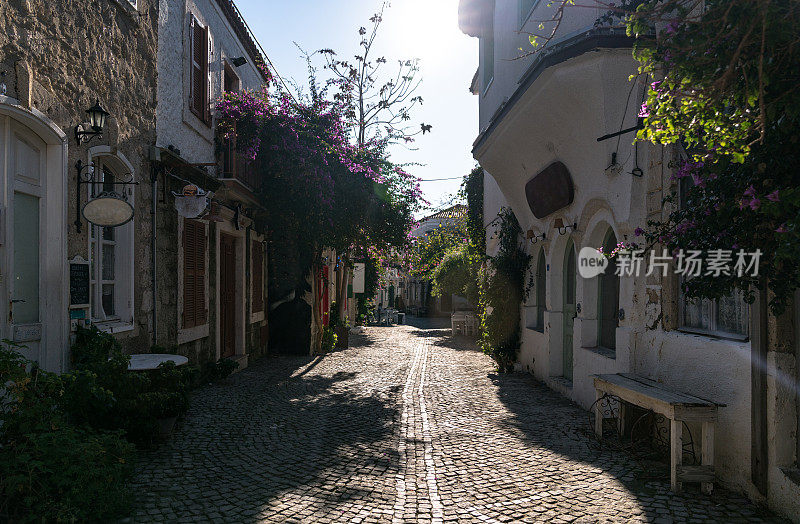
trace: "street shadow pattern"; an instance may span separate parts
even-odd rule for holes
[[[367,361],[359,362],[345,351],[318,357],[284,357],[263,359],[231,377],[226,384],[208,386],[194,394],[189,412],[171,440],[155,451],[142,453],[132,489],[138,494],[133,522],[165,520],[244,522],[312,522],[323,516],[337,515],[338,508],[351,507],[353,501],[371,501],[391,509],[398,463],[394,425],[399,416],[397,411],[402,369],[371,364],[370,373],[365,373]],[[372,373],[385,374],[383,381],[375,381]]]
[[[442,333],[430,341],[434,347],[429,382],[437,385],[426,390],[436,431],[434,445],[441,468],[436,474],[448,480],[438,488],[445,498],[466,501],[450,516],[458,520],[487,519],[539,522],[554,520],[586,522],[783,522],[770,513],[747,500],[744,496],[717,487],[711,496],[704,495],[693,484],[684,484],[684,492],[674,495],[670,490],[667,464],[644,463],[594,437],[586,411],[526,373],[498,373],[489,356],[479,354],[474,340]],[[486,498],[469,495],[477,492],[488,494]],[[471,346],[472,352],[463,350]]]

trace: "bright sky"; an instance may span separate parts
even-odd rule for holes
[[[393,0],[384,15],[384,21],[373,51],[375,57],[384,56],[390,61],[384,65],[388,74],[394,72],[392,59],[421,58],[422,84],[417,93],[423,97],[425,103],[412,114],[412,123],[418,129],[421,122],[432,125],[432,133],[417,136],[413,151],[397,145],[392,151],[392,160],[399,163],[418,162],[425,166],[410,166],[406,169],[423,180],[465,176],[475,164],[470,151],[478,129],[477,97],[469,93],[468,87],[477,66],[477,40],[461,33],[457,24],[457,0]],[[369,27],[369,18],[380,6],[381,0],[235,0],[238,6],[281,76],[306,86],[306,65],[293,41],[309,52],[324,48],[332,48],[342,57],[351,59],[358,49],[358,27]],[[459,189],[460,179],[421,183],[426,197],[434,206],[449,202],[449,197]],[[318,55],[319,65],[325,63]],[[320,78],[325,74],[320,66]]]

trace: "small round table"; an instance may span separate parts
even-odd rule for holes
[[[129,371],[138,371],[153,370],[157,369],[160,364],[171,361],[177,366],[181,366],[188,363],[188,358],[184,356],[169,354],[132,354],[128,368]]]

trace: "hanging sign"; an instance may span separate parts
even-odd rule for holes
[[[365,263],[354,263],[353,280],[353,293],[365,293]]]
[[[172,192],[175,199],[175,208],[179,215],[183,217],[192,219],[200,217],[207,208],[209,199],[211,195],[194,184],[188,184],[183,188],[181,193]]]

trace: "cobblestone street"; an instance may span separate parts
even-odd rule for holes
[[[285,357],[261,359],[219,385],[205,387],[194,394],[191,409],[171,440],[156,451],[141,453],[134,491],[138,493],[134,521],[198,522],[631,522],[746,522],[775,520],[741,497],[718,489],[709,498],[691,486],[680,496],[671,496],[665,467],[658,480],[645,480],[637,463],[626,454],[599,446],[588,434],[587,413],[523,373],[497,375],[490,360],[463,337],[454,338],[431,322],[412,319],[413,325],[367,328],[365,335],[351,336],[351,348],[320,357]]]

